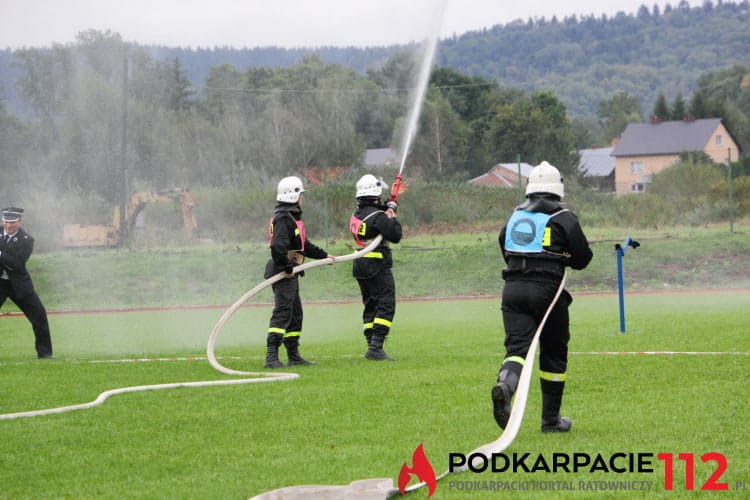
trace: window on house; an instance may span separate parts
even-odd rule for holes
[[[643,162],[641,161],[631,161],[630,164],[630,172],[633,173],[642,173],[643,171]]]
[[[718,133],[715,137],[715,145],[719,146],[720,145],[722,144],[722,135],[718,135]]]
[[[642,183],[635,183],[631,185],[631,192],[636,193],[640,193],[644,191],[646,186]]]

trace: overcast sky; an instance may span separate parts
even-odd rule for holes
[[[119,33],[125,41],[148,45],[161,45],[175,47],[209,48],[219,46],[246,48],[262,46],[298,47],[391,45],[420,41],[434,33],[439,5],[446,1],[440,34],[441,38],[510,22],[516,19],[563,17],[573,14],[579,15],[612,16],[618,12],[635,13],[642,4],[651,10],[656,3],[661,9],[668,2],[636,0],[380,0],[0,0],[0,49],[49,46],[53,43],[68,44],[74,42],[77,33],[90,29]],[[691,0],[690,4],[699,5],[698,0]],[[672,0],[673,8],[679,0]]]

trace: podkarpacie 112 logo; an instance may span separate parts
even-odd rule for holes
[[[644,452],[617,452],[609,454],[578,452],[558,452],[544,453],[522,452],[484,454],[480,453],[467,454],[452,452],[448,454],[449,469],[440,478],[452,473],[463,471],[475,474],[496,473],[496,479],[486,479],[488,475],[483,475],[481,480],[468,477],[449,481],[448,490],[470,492],[487,491],[508,492],[512,491],[585,492],[599,491],[620,492],[655,491],[660,482],[664,491],[684,490],[717,491],[733,490],[750,492],[745,480],[734,481],[731,485],[724,476],[729,467],[727,459],[721,452],[694,453]],[[427,498],[432,496],[437,487],[438,480],[421,442],[412,453],[411,464],[404,462],[398,475],[398,490],[402,494],[427,486]],[[420,482],[407,490],[407,486],[415,478]],[[575,479],[564,479],[564,474],[576,474]],[[516,474],[535,474],[534,480],[525,475],[516,476]],[[544,474],[556,474],[553,480]],[[620,474],[629,474],[626,479]]]

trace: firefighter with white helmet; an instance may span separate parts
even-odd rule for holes
[[[272,285],[274,296],[274,307],[268,328],[266,357],[264,367],[269,368],[280,368],[284,366],[279,359],[279,349],[283,342],[288,354],[288,366],[315,364],[303,358],[299,353],[299,343],[302,327],[303,313],[299,290],[298,277],[304,273],[294,274],[292,269],[303,262],[304,257],[310,257],[315,259],[332,258],[325,250],[315,245],[306,238],[301,207],[305,190],[302,181],[296,176],[282,178],[278,184],[276,197],[277,203],[270,220],[268,238],[271,256],[265,268],[264,277],[268,278],[283,271],[286,279],[279,280]]]
[[[533,336],[557,293],[566,266],[579,270],[587,267],[593,255],[575,214],[563,207],[564,188],[559,170],[545,161],[532,169],[526,189],[526,199],[511,215],[499,233],[499,243],[506,266],[502,274],[505,283],[502,294],[502,314],[505,331],[505,357],[499,371],[497,383],[492,389],[493,415],[498,425],[504,430],[511,412],[511,399],[518,386],[520,375],[526,360]],[[564,290],[552,308],[540,335],[540,359],[539,363],[542,398],[541,432],[568,432],[571,427],[570,418],[559,416],[567,367],[568,342],[570,337],[568,308],[573,298]]]
[[[277,195],[276,199],[278,202],[291,203],[297,203],[301,196],[305,191],[302,180],[295,176],[289,176],[280,180],[277,187]]]
[[[350,220],[350,229],[357,247],[361,249],[366,247],[370,241],[379,235],[383,236],[382,242],[378,247],[353,262],[353,275],[358,282],[364,306],[363,317],[363,331],[367,344],[366,359],[378,361],[393,359],[384,352],[383,344],[390,331],[395,312],[395,282],[392,271],[393,260],[389,243],[398,243],[402,236],[402,227],[396,216],[397,203],[392,200],[382,203],[381,194],[389,187],[384,181],[369,173],[360,178],[356,184],[356,196],[357,207]]]
[[[529,177],[525,193],[527,196],[536,193],[547,193],[558,196],[561,201],[564,196],[564,187],[560,173],[558,169],[547,162],[543,161],[531,171]]]

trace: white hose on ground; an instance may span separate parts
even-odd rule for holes
[[[217,360],[214,354],[216,340],[223,327],[230,317],[249,299],[264,289],[276,282],[285,279],[285,272],[280,272],[260,283],[241,297],[227,309],[212,329],[207,345],[207,358],[212,367],[219,372],[229,375],[261,375],[286,380],[296,378],[300,375],[294,373],[268,372],[250,372],[234,370],[223,366]],[[356,252],[332,259],[328,258],[307,262],[293,268],[293,274],[318,266],[355,260],[372,251],[381,243],[383,236],[379,235],[364,248]]]
[[[48,409],[21,412],[4,414],[0,414],[0,420],[8,420],[25,417],[32,417],[63,413],[83,409],[89,409],[100,405],[106,401],[110,396],[120,394],[152,390],[156,390],[189,387],[201,387],[223,385],[235,385],[251,383],[266,382],[291,379],[296,377],[279,378],[269,377],[264,378],[253,378],[222,380],[168,383],[162,384],[135,386],[114,389],[103,392],[94,400],[90,402]],[[285,374],[288,375],[298,375],[296,374]]]
[[[216,359],[214,355],[214,350],[216,339],[224,324],[239,307],[253,296],[277,281],[284,278],[283,272],[264,281],[248,292],[235,302],[222,316],[213,329],[209,338],[207,349],[209,363],[219,372],[230,375],[252,376],[251,378],[205,381],[183,382],[136,386],[113,389],[103,392],[94,400],[90,402],[53,408],[4,414],[0,414],[0,420],[8,420],[25,417],[31,417],[63,413],[83,409],[89,409],[102,404],[111,396],[119,394],[151,390],[156,390],[189,387],[198,387],[284,381],[298,378],[300,374],[294,373],[270,372],[248,372],[233,370],[222,366]],[[363,249],[351,254],[340,257],[335,257],[335,262],[344,262],[356,259],[371,251],[379,245],[382,240],[383,236],[379,235]],[[328,258],[310,262],[294,267],[293,274],[301,271],[322,265],[334,263],[334,259]]]
[[[470,452],[467,456],[482,455],[490,460],[493,453],[499,453],[506,449],[514,440],[520,429],[526,406],[539,338],[549,315],[557,302],[564,288],[567,274],[566,269],[555,295],[536,330],[529,348],[520,378],[519,383],[507,425],[500,437],[495,441],[483,445]],[[466,465],[449,470],[438,476],[435,480],[439,480],[452,473],[468,470],[469,465],[468,460]],[[413,491],[427,485],[423,482],[405,489],[405,492]]]

